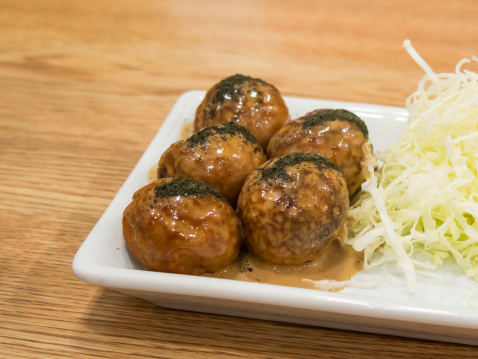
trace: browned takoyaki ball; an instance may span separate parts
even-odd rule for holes
[[[275,264],[298,265],[314,260],[319,256],[319,252],[340,235],[344,234],[346,214],[349,207],[349,196],[344,177],[333,163],[319,155],[307,153],[294,153],[287,156],[270,160],[251,173],[246,180],[238,200],[238,216],[243,221],[245,241],[251,251],[264,260]]]
[[[132,202],[124,210],[122,223],[124,239],[134,256],[149,270],[185,274],[199,275],[210,272],[214,272],[230,264],[237,257],[242,237],[240,223],[235,212],[225,198],[209,185],[186,178],[164,178],[151,183],[140,189],[134,194]]]
[[[289,117],[289,111],[279,91],[275,87],[260,79],[242,75],[236,74],[221,81],[209,89],[204,99],[197,109],[194,125],[194,131],[196,132],[205,127],[233,121],[245,127],[254,135],[261,146],[266,150],[269,140],[274,133],[280,129],[283,124]]]
[[[206,127],[186,140],[180,140],[169,147],[162,155],[158,164],[158,178],[169,177],[186,177],[207,183],[215,188],[235,207],[243,183],[250,172],[266,161],[266,155],[261,147],[246,128],[231,122],[223,125]]]
[[[368,130],[365,123],[357,116],[348,110],[328,110],[316,110],[286,124],[272,137],[267,150],[269,158],[273,158],[286,155],[295,152],[317,153],[329,159],[336,164],[345,177],[350,196],[354,195],[365,180],[370,176],[366,162],[372,155],[372,149],[368,137]]]

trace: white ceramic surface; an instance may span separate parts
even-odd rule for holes
[[[121,220],[123,210],[131,200],[133,193],[146,184],[149,169],[156,164],[162,152],[178,139],[183,124],[192,122],[196,108],[204,96],[205,91],[190,91],[180,97],[158,133],[112,202],[84,242],[74,258],[73,271],[78,278],[85,282],[109,288],[150,301],[160,306],[177,309],[272,320],[318,326],[478,345],[478,310],[469,307],[466,298],[468,291],[478,287],[478,282],[468,280],[452,263],[434,272],[418,272],[419,291],[411,295],[407,290],[403,276],[394,265],[382,266],[371,271],[363,271],[355,276],[356,280],[377,280],[377,285],[371,289],[348,288],[336,293],[222,279],[151,272],[145,271],[139,262],[129,252],[122,237]],[[354,112],[366,122],[376,150],[382,149],[397,138],[399,130],[393,129],[379,136],[373,136],[395,124],[404,124],[408,115],[404,108],[311,99],[285,98],[293,118],[318,108],[343,108]]]

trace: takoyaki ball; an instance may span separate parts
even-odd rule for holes
[[[295,152],[317,153],[329,159],[336,164],[345,177],[350,196],[354,195],[363,183],[369,176],[367,161],[373,158],[371,145],[368,138],[368,130],[364,121],[350,111],[344,110],[316,110],[286,124],[271,138],[267,151],[269,158],[273,158],[286,155]]]
[[[344,177],[332,162],[321,156],[309,153],[294,153],[289,155],[268,161],[250,174],[246,180],[238,200],[238,216],[243,221],[245,241],[250,250],[265,261],[276,264],[299,265],[316,259],[322,250],[336,238],[344,234],[346,214],[349,207],[349,196]]]
[[[242,230],[237,215],[225,198],[209,185],[186,178],[164,178],[151,183],[140,189],[134,194],[132,202],[124,210],[122,222],[124,238],[133,255],[149,270],[174,273],[198,275],[217,271],[230,264],[237,257],[242,238]]]
[[[239,193],[248,174],[253,170],[266,161],[266,155],[261,147],[247,129],[241,126],[231,122],[223,125],[206,127],[186,140],[180,140],[169,147],[162,155],[158,164],[158,178],[171,177],[186,177],[207,183],[215,188],[235,207]]]
[[[247,128],[256,138],[265,151],[268,143],[272,135],[281,128],[283,124],[289,117],[289,111],[279,91],[275,87],[260,79],[242,75],[236,74],[221,81],[211,88],[207,93],[204,99],[197,109],[194,124],[194,131],[196,132],[205,127],[233,121]]]

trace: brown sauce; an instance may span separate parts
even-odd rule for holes
[[[232,264],[220,271],[206,276],[250,282],[254,282],[310,289],[320,289],[312,283],[307,281],[303,281],[304,278],[313,281],[326,280],[345,281],[350,279],[363,268],[363,252],[357,252],[349,245],[342,245],[337,238],[328,247],[323,249],[321,256],[316,260],[310,263],[299,266],[283,266],[266,263],[251,253],[246,249],[241,250],[240,254]],[[193,123],[187,123],[182,126],[180,134],[180,139],[186,139],[193,134]],[[157,178],[157,163],[148,170],[148,183],[155,181]],[[332,291],[339,291],[339,289]]]
[[[180,132],[180,139],[186,139],[193,135],[193,123],[187,123],[183,125]]]
[[[189,138],[193,133],[193,123],[187,123],[182,126],[180,133],[180,139],[184,140],[185,139]],[[158,179],[157,175],[158,165],[156,164],[149,169],[147,176],[147,180],[149,184],[150,183]]]
[[[243,250],[238,257],[232,264],[221,271],[213,274],[208,274],[208,276],[250,282],[256,282],[295,287],[301,288],[320,289],[312,283],[302,280],[307,279],[314,281],[324,280],[347,281],[363,268],[363,253],[355,251],[351,246],[347,245],[342,246],[339,240],[334,240],[331,245],[326,248],[318,259],[313,262],[299,266],[284,266],[269,264],[256,257],[246,250]]]
[[[158,165],[156,164],[149,169],[147,176],[147,180],[149,184],[150,183],[155,181],[159,178],[157,177]]]

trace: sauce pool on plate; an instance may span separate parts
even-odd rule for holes
[[[278,285],[311,289],[320,289],[310,282],[311,281],[327,280],[344,281],[348,280],[363,269],[363,252],[357,252],[349,245],[342,245],[337,238],[330,245],[323,249],[319,258],[312,262],[306,264],[295,266],[278,265],[265,262],[247,250],[243,249],[233,263],[218,272],[205,274],[205,276],[218,278]],[[187,123],[181,127],[180,139],[186,139],[193,134],[193,123]],[[149,170],[147,175],[149,184],[157,179],[157,165],[153,165]]]
[[[180,140],[184,140],[190,137],[193,133],[193,123],[186,123],[181,127],[180,136]],[[149,170],[147,176],[148,183],[155,181],[158,177],[157,170],[158,172],[158,165],[156,164],[149,168]]]
[[[250,252],[243,250],[232,264],[220,271],[212,274],[207,274],[207,276],[219,278],[279,285],[312,289],[319,289],[312,282],[302,280],[307,279],[314,281],[325,280],[343,281],[348,280],[361,270],[363,269],[363,253],[355,251],[351,246],[347,245],[343,246],[337,238],[326,248],[323,251],[318,259],[310,263],[298,266],[282,266],[267,263],[256,257]]]

